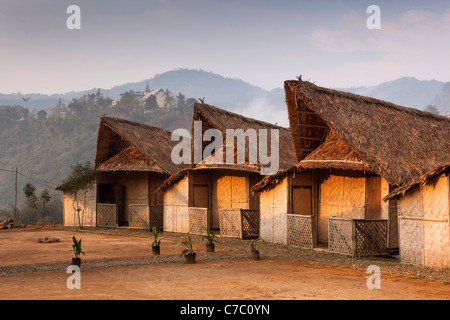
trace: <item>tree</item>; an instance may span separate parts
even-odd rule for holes
[[[36,187],[29,182],[27,182],[23,188],[24,193],[26,198],[27,204],[28,207],[33,210],[36,211],[38,207],[38,199],[35,193],[36,191]]]
[[[149,110],[154,109],[156,109],[158,106],[157,101],[155,95],[152,95],[148,97],[145,102],[145,109]]]
[[[424,111],[426,111],[434,114],[439,115],[438,105],[437,107],[437,105],[433,105],[429,104],[431,105],[427,105]]]
[[[27,206],[35,212],[40,211],[42,216],[42,225],[44,228],[45,218],[45,209],[46,205],[50,202],[51,198],[48,189],[43,189],[37,198],[36,191],[36,187],[29,182],[27,182],[23,189],[25,196],[27,200]]]
[[[171,93],[167,88],[165,92],[166,93],[165,108],[174,108],[175,106],[175,99]]]
[[[177,104],[177,108],[184,108],[186,105],[186,99],[185,95],[184,95],[181,93],[179,93],[176,98]]]
[[[122,94],[119,102],[120,107],[130,109],[135,108],[139,103],[139,99],[138,99],[133,91],[128,91]]]
[[[51,197],[48,190],[46,188],[42,190],[39,197],[41,208],[42,219],[43,225],[44,227],[45,219],[45,213],[46,205],[50,202],[51,198]]]
[[[45,110],[41,110],[37,112],[37,119],[46,119],[47,115],[47,112]]]
[[[199,102],[194,98],[190,98],[188,99],[187,99],[186,103],[186,107],[189,108],[193,108],[194,104]]]
[[[78,163],[72,167],[72,172],[63,182],[61,187],[64,191],[73,196],[73,202],[72,206],[77,213],[78,224],[79,228],[83,229],[84,221],[84,214],[86,206],[86,202],[87,194],[90,190],[94,189],[95,185],[99,172],[92,166],[89,161],[84,164]]]

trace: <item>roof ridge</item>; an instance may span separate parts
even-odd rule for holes
[[[104,119],[116,121],[123,123],[127,123],[128,124],[142,127],[148,129],[154,129],[166,132],[170,134],[170,131],[164,129],[159,127],[154,126],[139,122],[121,118],[108,116],[103,115],[100,120]]]
[[[201,111],[205,107],[209,109],[213,110],[219,113],[226,114],[229,116],[233,116],[243,120],[249,123],[258,123],[262,125],[279,129],[290,129],[288,128],[277,125],[261,120],[255,119],[230,111],[213,106],[208,104],[196,103],[194,105],[194,109],[196,108]],[[197,108],[202,107],[199,109]]]
[[[431,113],[426,111],[404,106],[388,101],[372,97],[362,95],[358,94],[330,88],[321,87],[314,84],[308,81],[298,80],[286,80],[285,83],[301,85],[306,84],[316,91],[322,92],[333,95],[340,96],[354,100],[362,100],[389,108],[393,108],[399,111],[410,113],[416,115],[435,118],[437,120],[442,120],[450,122],[450,118],[444,116]]]

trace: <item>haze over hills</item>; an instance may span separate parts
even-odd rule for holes
[[[254,86],[239,79],[227,78],[217,74],[201,70],[177,69],[141,81],[119,85],[109,89],[101,89],[105,96],[115,99],[120,98],[120,94],[130,90],[142,91],[148,83],[152,89],[168,89],[175,95],[181,92],[188,97],[205,98],[206,103],[252,117],[286,126],[288,125],[285,103],[284,91],[281,87],[270,91]],[[436,104],[441,115],[450,111],[450,82],[443,82],[435,80],[421,80],[411,77],[405,77],[399,79],[368,87],[344,88],[337,89],[368,96],[392,102],[396,104],[423,110],[429,104]],[[36,110],[53,108],[61,97],[63,103],[67,104],[74,98],[89,93],[95,93],[97,88],[87,91],[48,95],[40,94],[0,94],[0,105],[11,105],[15,104],[25,106],[22,97],[31,97],[27,104],[29,110]],[[320,85],[320,79],[316,79],[316,84]]]

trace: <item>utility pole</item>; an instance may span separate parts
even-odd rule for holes
[[[13,228],[15,228],[16,224],[16,219],[17,203],[17,183],[18,171],[16,166],[15,177],[15,198],[14,211],[14,215]]]

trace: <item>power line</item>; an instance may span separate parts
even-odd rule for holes
[[[26,177],[44,186],[52,188],[56,188],[57,185],[54,183],[37,178],[31,176],[19,171],[17,171],[18,174],[22,176]],[[0,171],[2,171],[12,173],[16,173],[16,170],[12,170],[1,168],[0,167]]]

